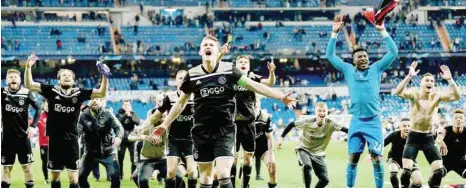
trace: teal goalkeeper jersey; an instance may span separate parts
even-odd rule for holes
[[[327,48],[326,55],[331,64],[338,70],[344,74],[346,82],[348,86],[351,102],[349,111],[354,116],[358,118],[367,118],[376,116],[380,114],[380,99],[379,95],[381,83],[381,76],[383,72],[392,65],[398,54],[397,46],[390,36],[386,36],[384,39],[388,49],[388,53],[384,55],[384,57],[371,65],[368,69],[361,71],[356,69],[356,67],[352,64],[343,62],[335,53],[336,38],[330,38]]]

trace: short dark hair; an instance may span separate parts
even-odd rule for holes
[[[128,102],[132,103],[131,102],[131,100],[127,99],[123,100],[123,103]]]
[[[359,47],[355,48],[352,52],[352,56],[354,56],[354,54],[358,52],[363,51],[367,53],[367,50],[366,49],[361,47]]]
[[[409,117],[405,117],[401,119],[400,122],[406,121],[410,121],[410,118]]]

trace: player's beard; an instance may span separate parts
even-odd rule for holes
[[[67,90],[71,88],[71,85],[61,85],[60,87],[65,90]]]
[[[19,84],[15,83],[17,82],[11,82],[13,83],[9,83],[8,86],[9,90],[14,91],[18,90],[19,88]]]

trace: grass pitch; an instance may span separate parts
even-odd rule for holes
[[[288,142],[283,145],[282,150],[276,152],[278,184],[277,187],[288,188],[300,188],[304,187],[302,181],[302,174],[294,151],[295,143]],[[328,167],[330,183],[328,188],[345,188],[346,182],[346,166],[348,157],[346,143],[336,141],[332,141],[328,146],[326,160]],[[371,162],[365,158],[365,154],[361,158],[358,168],[358,174],[356,183],[356,187],[361,188],[374,188],[375,184],[373,178],[373,171]],[[41,169],[41,162],[38,148],[34,148],[35,153],[33,167],[36,188],[47,188],[51,186],[45,184]],[[12,172],[12,188],[24,187],[24,177],[20,165],[16,162]],[[263,188],[267,187],[268,176],[265,165],[262,163],[261,174],[265,180],[259,181],[255,181],[255,169],[253,168],[251,179],[251,187]],[[425,185],[426,184],[430,173],[430,168],[421,151],[418,157],[418,162],[420,166]],[[105,182],[105,170],[101,165],[101,180],[97,183],[90,174],[89,180],[91,187],[100,188],[105,188],[110,187],[110,182]],[[136,187],[134,183],[130,180],[130,174],[128,170],[130,169],[129,156],[125,157],[125,175],[120,187]],[[442,184],[466,183],[466,180],[459,178],[461,177],[452,171],[443,179]],[[387,164],[385,163],[385,187],[391,187]],[[68,187],[67,171],[64,171],[61,177],[62,187]],[[150,187],[165,187],[162,185],[158,185],[157,181],[151,181]],[[312,181],[313,188],[318,179],[313,174]],[[240,180],[237,180],[236,186],[240,187]],[[388,151],[388,146],[385,150],[385,158]]]

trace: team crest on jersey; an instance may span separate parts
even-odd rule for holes
[[[24,105],[25,101],[22,99],[19,100],[19,105]]]
[[[226,78],[223,76],[221,76],[220,78],[219,76],[218,83],[223,84],[227,83],[226,82]]]
[[[75,97],[72,98],[72,103],[75,104],[77,103],[78,99]]]

